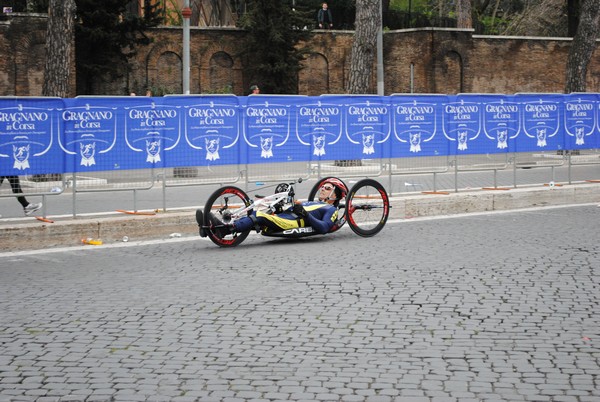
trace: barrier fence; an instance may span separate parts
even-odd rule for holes
[[[316,97],[263,95],[244,97],[210,95],[151,97],[0,98],[0,176],[15,175],[23,177],[27,195],[47,197],[72,192],[72,215],[78,215],[77,194],[110,191],[133,192],[133,210],[137,210],[137,193],[158,187],[162,189],[162,209],[169,209],[169,195],[175,188],[236,183],[246,188],[252,183],[278,181],[301,177],[307,179],[334,175],[350,179],[354,177],[379,177],[392,193],[449,190],[481,186],[492,188],[510,187],[539,182],[540,176],[527,172],[534,168],[544,168],[543,181],[555,181],[556,169],[561,169],[562,180],[568,182],[598,179],[600,136],[600,94],[444,95],[404,95],[380,96],[332,95]],[[0,197],[14,197],[6,183],[0,187]],[[49,182],[41,181],[47,174],[61,179]],[[478,172],[477,182],[469,183],[472,172]]]

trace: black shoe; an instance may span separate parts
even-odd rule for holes
[[[205,230],[203,227],[204,223],[202,210],[198,209],[196,211],[196,220],[199,227],[199,235],[202,237],[206,237],[207,235]]]
[[[211,229],[215,236],[221,239],[227,235],[232,233],[233,225],[223,223],[214,213],[209,213],[208,219],[209,219],[211,225]]]

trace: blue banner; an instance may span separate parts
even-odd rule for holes
[[[183,106],[184,134],[186,143],[193,150],[191,158],[187,158],[183,155],[179,156],[183,165],[222,164],[240,164],[239,146],[241,129],[240,105],[237,97],[232,96],[206,98],[202,97],[193,98],[185,97],[173,98],[174,103]]]
[[[0,97],[0,175],[4,176],[9,175],[38,174],[50,171],[58,173],[65,171],[65,155],[57,144],[58,133],[61,126],[59,115],[64,106],[63,100],[58,98],[11,98],[5,99]]]
[[[488,95],[483,97],[483,132],[488,145],[489,153],[514,152],[516,148],[515,144],[517,138],[521,133],[521,109],[519,103],[516,102],[513,97],[507,96]]]
[[[541,94],[522,94],[517,96],[517,101],[521,104],[523,120],[522,124],[523,130],[523,135],[518,138],[516,152],[548,151],[553,150],[560,150],[564,149],[565,139],[562,112],[565,96],[549,94],[545,95]]]
[[[323,99],[317,99],[311,98],[309,102],[303,102],[296,105],[296,121],[294,134],[300,144],[310,150],[311,160],[328,159],[331,155],[332,151],[342,138],[344,128],[343,123],[344,107],[339,101],[339,97],[330,97]]]
[[[442,104],[448,101],[445,95],[428,95],[416,97],[409,95],[391,96],[392,114],[394,137],[399,143],[391,143],[392,157],[421,156],[429,156],[448,155],[450,142],[442,135]]]
[[[399,95],[387,96],[365,95],[326,95],[317,97],[262,95],[239,97],[231,95],[206,95],[151,97],[6,98],[0,98],[0,175],[87,172],[152,168],[303,161],[372,159],[395,157],[441,156],[591,149],[600,148],[600,95],[595,93],[575,94],[519,94]]]
[[[375,96],[364,95],[362,96],[356,96],[346,99],[345,112],[345,127],[344,129],[346,137],[352,145],[352,156],[341,158],[346,159],[382,158],[389,156],[389,147],[387,144],[391,134],[391,122],[392,108],[388,98]]]
[[[116,155],[116,150],[118,135],[118,116],[122,109],[114,105],[108,105],[106,101],[93,98],[77,98],[65,100],[68,104],[59,109],[58,122],[57,142],[63,154],[67,171],[112,170],[119,167],[118,161],[112,162],[110,157]]]
[[[597,94],[581,93],[583,94],[572,94],[565,97],[564,104],[564,141],[566,149],[575,150],[589,148],[596,148],[598,145],[598,140],[599,136],[594,134],[597,130],[598,119],[597,116],[597,109],[600,104],[599,99]]]

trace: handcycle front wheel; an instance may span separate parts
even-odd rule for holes
[[[346,198],[345,213],[346,219],[352,231],[360,236],[365,237],[373,236],[383,229],[387,221],[389,214],[389,197],[384,187],[378,181],[371,179],[364,179],[357,182],[350,190]]]
[[[232,212],[251,205],[251,200],[245,192],[239,188],[234,186],[224,186],[215,191],[208,199],[205,205],[203,220],[203,225],[206,229],[206,234],[212,242],[221,247],[233,247],[243,242],[249,234],[250,230],[239,233],[228,233],[224,235],[219,235],[220,230],[220,226],[232,223]],[[215,226],[210,219],[210,213],[223,224]]]

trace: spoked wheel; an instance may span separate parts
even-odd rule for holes
[[[326,177],[317,181],[311,190],[308,197],[308,201],[314,201],[322,185],[330,179],[336,179],[342,181],[347,188],[346,184],[340,179],[336,177],[330,176],[331,177]],[[338,217],[338,221],[334,227],[328,233],[332,233],[340,229],[344,224],[346,220],[341,218],[345,215],[343,202],[341,202],[338,207],[340,209]]]
[[[349,192],[346,198],[346,219],[351,229],[357,234],[364,237],[374,236],[385,226],[389,213],[389,198],[383,186],[378,182],[372,179],[363,179],[356,183]]]
[[[244,208],[250,205],[251,201],[247,194],[242,190],[233,186],[225,186],[215,191],[209,198],[205,205],[204,213],[203,217],[204,221],[203,225],[206,229],[206,233],[212,242],[221,247],[230,247],[235,246],[244,241],[249,234],[250,230],[240,233],[224,233],[223,225],[228,224],[232,222],[232,213],[237,210]],[[210,214],[217,218],[216,223],[211,221]]]

